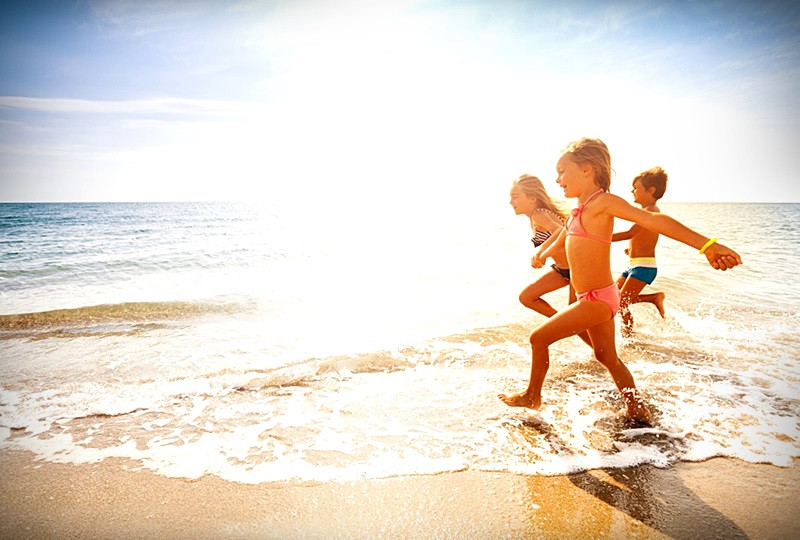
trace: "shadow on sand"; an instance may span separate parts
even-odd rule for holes
[[[604,468],[566,475],[572,484],[610,507],[671,538],[680,539],[715,538],[731,540],[748,538],[747,534],[731,519],[708,504],[684,483],[676,468],[659,469],[650,464],[626,468]],[[539,440],[543,440],[555,451],[564,456],[573,454],[573,450],[567,442],[562,439],[552,425],[534,415],[524,419],[511,430],[523,439],[538,439],[531,444],[541,444]],[[608,435],[608,442],[628,438],[624,433],[628,429],[639,426],[619,417],[609,421],[604,421],[598,424],[598,432]],[[580,508],[562,509],[557,519],[564,519],[567,515],[573,526],[580,526],[580,522],[591,518]],[[672,445],[671,441],[662,439],[659,435],[645,434],[637,437],[637,441],[649,446]],[[534,493],[536,501],[541,499],[538,493]]]
[[[573,484],[596,498],[669,537],[677,539],[715,538],[726,539],[743,539],[748,537],[737,524],[709,505],[686,486],[674,470],[662,470],[648,465],[626,469],[605,469],[568,475]]]

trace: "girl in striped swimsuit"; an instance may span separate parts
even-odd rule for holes
[[[566,220],[567,213],[553,201],[546,191],[540,179],[532,175],[524,174],[512,183],[510,194],[510,203],[516,214],[528,216],[533,234],[532,241],[537,250],[531,261],[532,268],[543,268],[546,259],[540,255],[551,245],[562,229]],[[552,250],[549,256],[554,262],[549,270],[528,286],[520,293],[519,300],[525,306],[547,317],[552,317],[557,311],[552,305],[540,297],[545,294],[569,286],[569,303],[576,302],[575,292],[570,285],[570,276],[565,249]],[[587,334],[584,332],[579,335],[587,344],[591,345]]]

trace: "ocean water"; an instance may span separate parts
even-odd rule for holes
[[[648,463],[662,467],[721,455],[787,467],[800,453],[800,287],[791,279],[800,264],[800,204],[663,204],[662,210],[739,251],[746,264],[726,272],[714,271],[695,250],[664,237],[658,245],[659,276],[650,288],[667,293],[665,319],[650,305],[634,305],[635,334],[618,338],[618,348],[655,416],[651,427],[630,424],[620,414],[623,405],[610,377],[576,337],[553,344],[541,412],[507,408],[496,395],[525,387],[530,365],[528,334],[543,318],[519,305],[516,295],[542,271],[530,268],[530,230],[523,217],[514,216],[502,197],[485,203],[497,210],[442,215],[441,209],[403,213],[304,211],[302,207],[216,203],[0,204],[0,449],[30,450],[42,461],[82,463],[122,457],[126,465],[173,477],[195,478],[207,474],[238,482],[337,481],[466,470],[553,474]],[[625,269],[624,243],[612,246],[615,274]],[[566,306],[565,289],[547,296],[556,307]]]

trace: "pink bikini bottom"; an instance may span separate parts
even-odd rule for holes
[[[605,303],[611,310],[613,318],[619,310],[620,304],[620,292],[616,284],[613,283],[609,286],[604,288],[591,290],[577,294],[577,300],[599,301]]]

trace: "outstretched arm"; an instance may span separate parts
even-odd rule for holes
[[[664,235],[700,250],[710,239],[696,232],[674,219],[662,213],[649,212],[635,207],[629,204],[623,199],[617,196],[608,194],[604,199],[607,203],[606,212],[615,217],[633,222],[647,229]],[[736,252],[719,243],[713,243],[705,250],[704,254],[713,268],[721,270],[726,270],[742,263],[741,258]]]
[[[634,225],[627,231],[615,233],[612,236],[612,241],[617,242],[615,241],[630,240],[644,228],[639,225]]]

